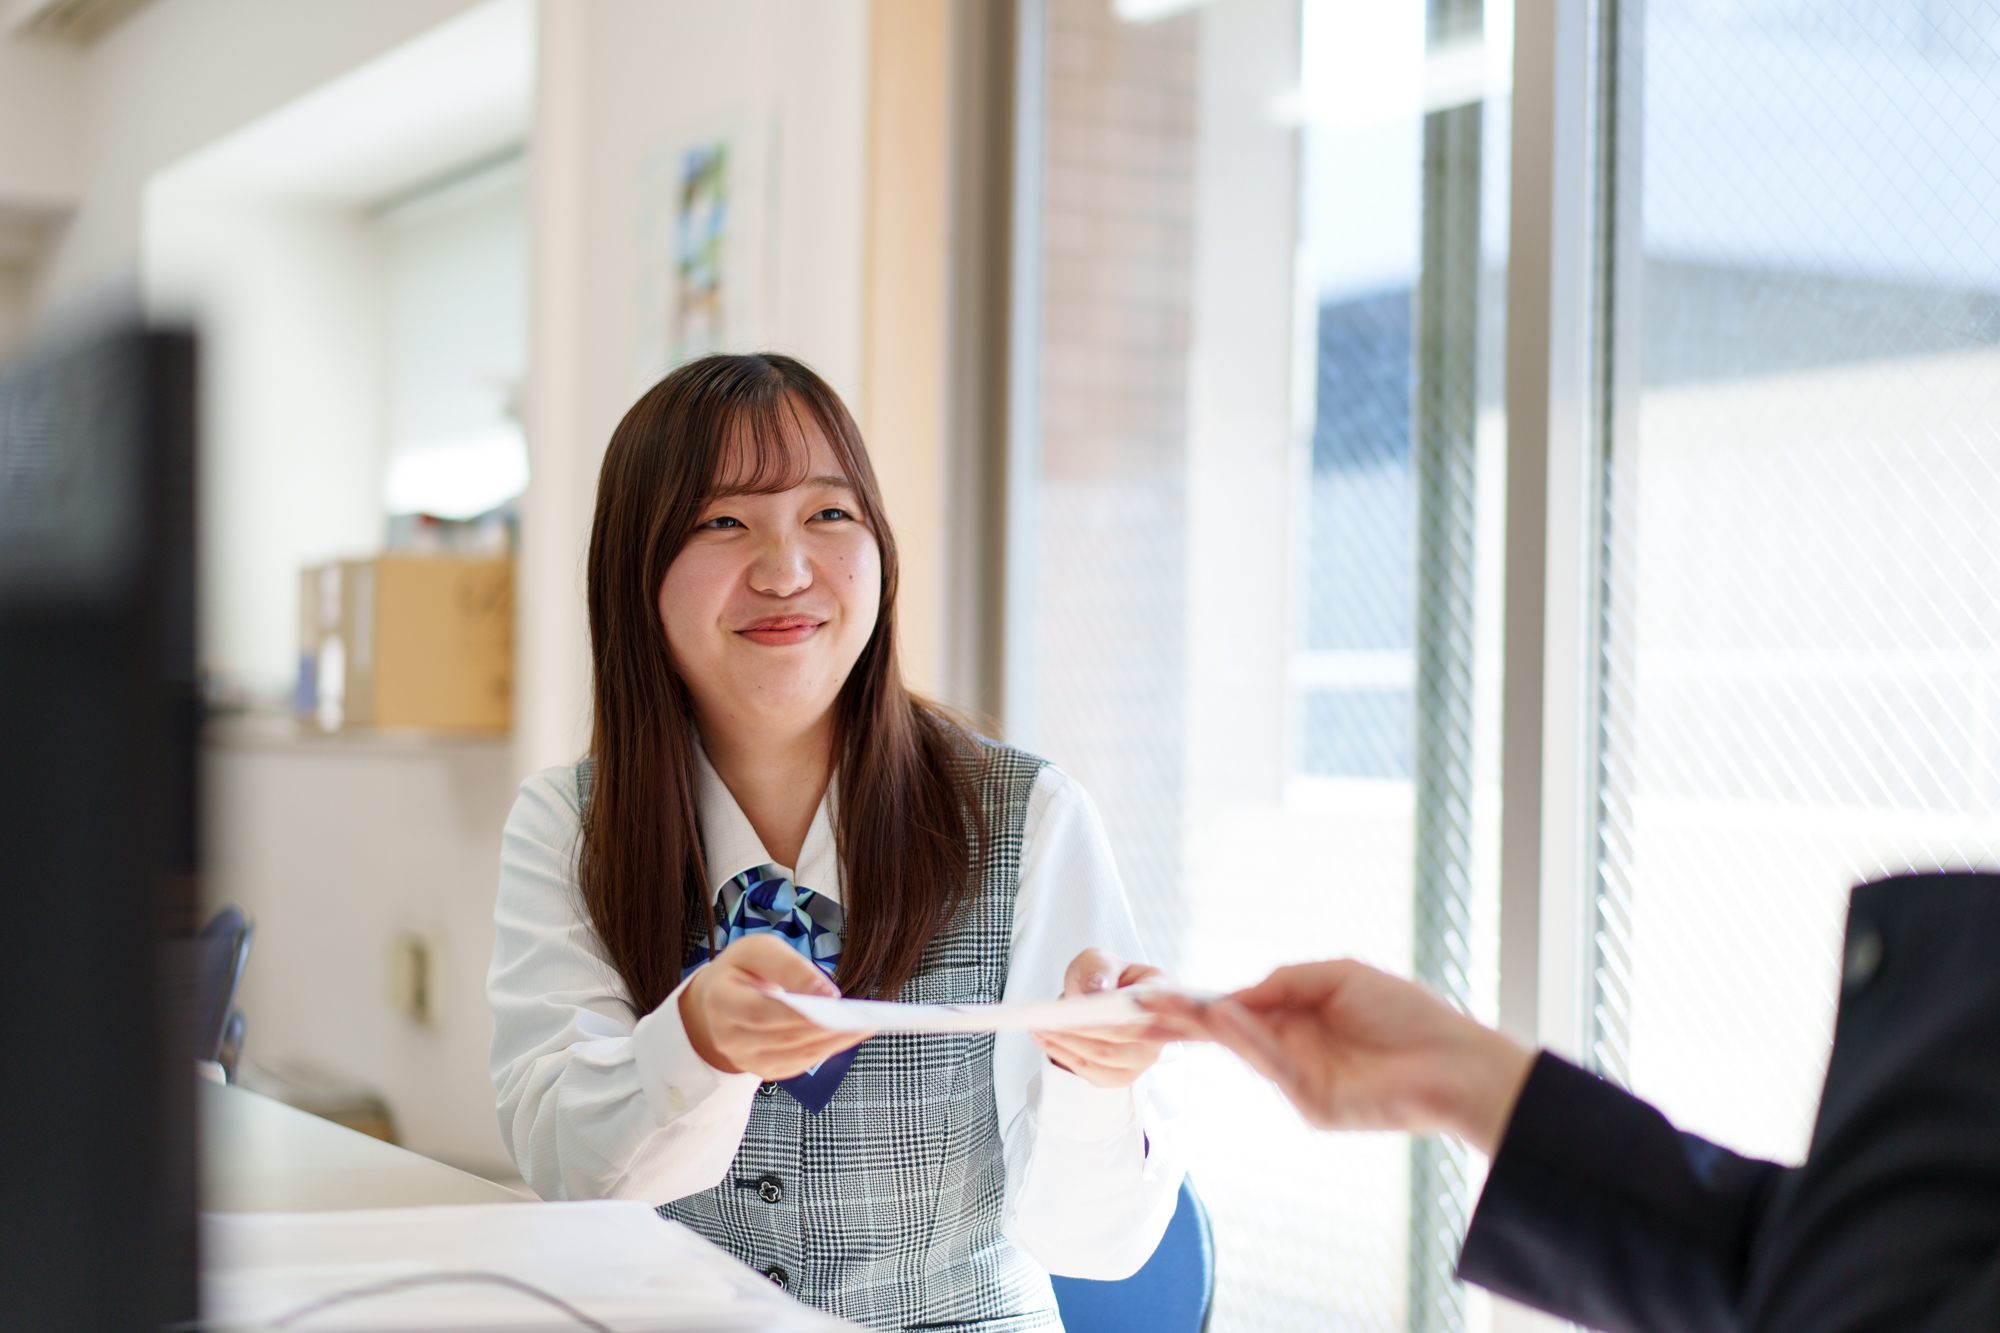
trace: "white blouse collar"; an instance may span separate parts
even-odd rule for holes
[[[775,862],[697,740],[697,809],[710,893],[718,893],[723,885],[745,870]],[[832,822],[839,782],[836,774],[819,803],[801,849],[800,863],[796,868],[777,866],[799,888],[810,888],[838,902],[843,901],[841,875]]]

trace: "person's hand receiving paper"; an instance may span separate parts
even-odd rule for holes
[[[679,1000],[681,1017],[691,1045],[707,1064],[725,1073],[751,1072],[768,1081],[792,1078],[866,1039],[871,1033],[832,1032],[809,1021],[770,995],[774,989],[837,998],[839,991],[814,964],[771,934],[759,934],[737,940],[695,973]]]
[[[1156,1014],[1155,1038],[1210,1039],[1227,1047],[1276,1084],[1311,1123],[1323,1129],[1451,1132],[1491,1155],[1501,1136],[1534,1057],[1504,1036],[1466,1018],[1424,987],[1348,960],[1280,968],[1258,986],[1206,1003],[1168,992],[1143,998],[1141,1004]]]
[[[1156,1063],[1168,1037],[1156,1035],[1147,1024],[1031,1034],[1031,1038],[1050,1060],[1099,1088],[1128,1087]],[[1129,963],[1094,947],[1081,952],[1066,969],[1063,998],[1070,998],[1113,990],[1164,977],[1162,969],[1144,964]]]

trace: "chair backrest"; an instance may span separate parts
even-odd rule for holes
[[[1214,1299],[1215,1263],[1213,1237],[1208,1215],[1190,1181],[1183,1178],[1175,1214],[1149,1261],[1134,1275],[1117,1282],[1058,1277],[1051,1278],[1066,1333],[1201,1333],[1207,1326]]]
[[[253,929],[242,910],[232,905],[219,909],[197,936],[196,949],[197,1057],[211,1062],[219,1059],[234,1002],[234,997],[246,963]]]

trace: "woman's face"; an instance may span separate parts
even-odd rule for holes
[[[876,624],[882,589],[880,552],[874,536],[863,523],[851,483],[810,412],[796,414],[810,466],[805,481],[789,490],[765,494],[729,494],[729,479],[748,471],[743,449],[735,447],[721,471],[722,485],[701,510],[694,533],[669,567],[658,594],[658,608],[674,663],[691,693],[699,722],[706,733],[721,728],[740,735],[767,731],[774,742],[792,737],[824,721]]]

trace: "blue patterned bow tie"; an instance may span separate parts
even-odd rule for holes
[[[703,966],[735,940],[758,934],[774,934],[832,978],[839,964],[844,913],[839,903],[810,889],[799,889],[769,864],[744,871],[722,887],[717,900],[717,924],[712,941],[694,948],[685,971]],[[819,1065],[780,1084],[811,1114],[826,1107],[857,1053],[858,1045],[830,1057]]]

